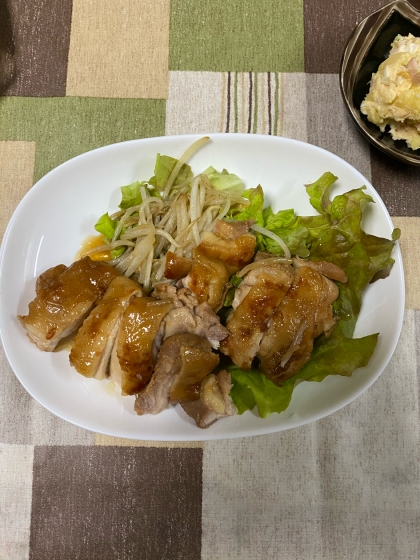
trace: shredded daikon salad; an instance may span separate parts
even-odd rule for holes
[[[110,263],[128,277],[132,276],[147,290],[164,279],[166,253],[170,251],[179,256],[190,258],[192,250],[199,245],[201,236],[206,231],[211,231],[216,221],[237,214],[249,206],[250,201],[246,196],[244,184],[240,178],[224,169],[220,172],[211,167],[194,176],[190,167],[187,163],[192,154],[208,141],[210,137],[203,137],[192,144],[181,156],[179,160],[158,153],[154,172],[154,176],[147,181],[137,181],[127,186],[121,187],[122,200],[119,206],[120,210],[111,215],[107,213],[100,217],[94,228],[104,236],[104,244],[93,248],[85,253],[94,257],[94,253],[110,252]],[[281,237],[255,224],[255,230],[268,236],[280,245],[286,257],[290,258],[290,252]]]

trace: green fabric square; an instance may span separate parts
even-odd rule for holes
[[[207,0],[200,2],[193,0],[171,0],[170,52],[169,64],[170,70],[193,71],[246,71],[265,72],[269,71],[286,72],[304,72],[304,45],[303,0],[217,0]]]
[[[0,140],[17,140],[36,141],[36,153],[34,179],[36,181],[59,164],[83,152],[105,145],[126,140],[165,135],[165,118],[166,104],[165,100],[138,99],[112,99],[69,97],[55,98],[37,98],[5,97],[0,100]]]

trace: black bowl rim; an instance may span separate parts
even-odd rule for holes
[[[367,16],[355,27],[348,40],[341,59],[340,68],[340,89],[345,105],[358,129],[369,142],[386,154],[400,161],[415,166],[420,166],[420,152],[418,156],[413,150],[413,155],[402,152],[396,148],[388,146],[372,135],[361,118],[359,109],[355,107],[349,94],[352,94],[356,75],[374,42],[395,11],[404,17],[420,27],[420,11],[416,9],[406,0],[395,0]],[[361,48],[356,54],[355,63],[349,71],[348,64],[349,55],[353,53],[356,42],[369,20],[375,20],[367,31],[365,39]]]

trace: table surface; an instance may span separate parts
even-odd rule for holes
[[[402,233],[401,242],[406,278],[406,312],[401,338],[391,362],[377,382],[357,400],[332,416],[298,429],[272,435],[205,443],[173,443],[120,440],[85,431],[54,417],[31,398],[19,384],[2,353],[0,357],[0,560],[187,559],[320,559],[420,559],[420,438],[419,421],[420,275],[420,170],[391,160],[369,146],[353,126],[341,100],[338,75],[341,53],[355,24],[388,1],[268,0],[89,0],[0,0],[0,235],[18,202],[40,177],[60,163],[88,149],[123,140],[172,134],[214,132],[240,132],[282,135],[316,144],[346,159],[373,183]]]

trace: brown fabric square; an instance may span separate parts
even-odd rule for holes
[[[337,73],[345,46],[355,26],[373,12],[388,4],[390,0],[353,0],[347,3],[340,0],[325,1],[313,0],[304,0],[305,56],[305,71],[311,73]],[[409,0],[415,7],[420,8],[420,0]]]
[[[375,148],[371,147],[371,162],[372,184],[379,193],[392,216],[420,216],[420,168],[403,163],[387,156]]]
[[[72,8],[72,0],[0,0],[0,94],[7,95],[44,97],[55,96],[64,96],[66,91],[67,62],[69,46]]]
[[[43,446],[35,448],[34,459],[30,552],[30,560],[58,559],[63,560],[171,560],[199,560],[201,551],[202,449],[174,449],[129,447]]]

